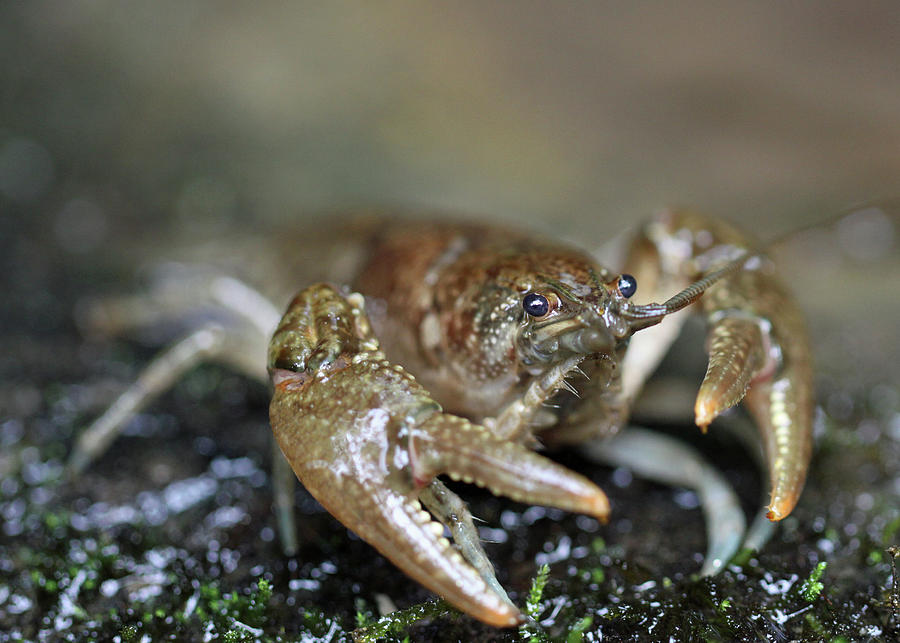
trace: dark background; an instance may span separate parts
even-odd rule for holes
[[[574,606],[570,621],[547,626],[555,637],[587,613],[595,636],[640,636],[654,622],[660,635],[762,635],[874,637],[897,630],[886,547],[897,542],[900,490],[897,326],[900,286],[896,199],[900,189],[900,10],[895,2],[743,3],[377,3],[101,2],[0,4],[0,426],[3,532],[0,536],[0,622],[30,638],[74,628],[76,638],[126,631],[197,633],[207,626],[196,614],[170,624],[164,617],[210,589],[247,594],[266,573],[276,589],[265,635],[316,631],[298,604],[350,631],[355,610],[374,611],[374,593],[387,593],[402,607],[428,597],[385,564],[298,493],[316,526],[299,561],[284,562],[263,525],[270,525],[264,392],[218,369],[201,369],[156,407],[85,477],[61,489],[54,484],[73,435],[101,410],[154,352],[147,345],[79,336],[71,312],[84,297],[133,289],[135,267],[176,241],[186,243],[284,221],[315,220],[317,212],[376,205],[460,212],[533,227],[597,247],[662,205],[683,203],[740,223],[767,240],[813,224],[777,247],[786,272],[811,319],[825,424],[807,493],[768,555],[711,586],[689,580],[703,537],[699,514],[676,506],[677,492],[636,481],[617,492],[616,509],[629,524],[603,528],[602,539],[618,550],[591,565],[607,567],[606,580],[584,588],[576,583],[584,558],[555,566],[550,590]],[[586,546],[595,541],[573,519],[558,517],[540,529],[517,528],[492,554],[520,605],[535,568],[534,553],[567,536]],[[177,480],[207,476],[216,457],[239,462],[247,455],[258,473],[219,478],[214,503],[161,522],[147,518],[146,498]],[[828,561],[826,598],[809,604],[791,594],[769,594],[761,583],[805,578],[820,559]],[[127,523],[77,522],[100,504],[134,507],[138,517]],[[759,481],[739,451],[731,455],[734,481],[752,507]],[[172,549],[154,581],[133,567]],[[208,520],[230,502],[245,511],[233,526]],[[210,541],[240,554],[233,569],[209,552]],[[477,496],[483,516],[521,510]],[[678,582],[660,598],[645,584],[662,576]],[[329,580],[314,592],[289,583],[317,574]],[[601,611],[616,596],[631,606],[631,616]],[[165,591],[143,597],[125,579]],[[691,525],[682,543],[666,537],[685,522]],[[833,224],[833,216],[871,206],[864,214]],[[733,624],[718,607],[727,597],[736,612]],[[418,636],[461,636],[439,628]],[[218,634],[234,626],[223,616]],[[609,471],[596,478],[610,488]]]

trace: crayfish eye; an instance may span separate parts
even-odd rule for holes
[[[622,274],[619,279],[617,286],[619,293],[626,298],[633,296],[637,288],[637,283],[635,278],[631,275],[627,274]]]
[[[542,317],[548,313],[550,308],[550,303],[545,296],[537,293],[528,293],[523,299],[522,303],[524,311],[529,315],[533,317]]]

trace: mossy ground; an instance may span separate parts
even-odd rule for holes
[[[818,384],[825,417],[806,491],[795,513],[784,521],[770,544],[714,578],[696,578],[704,542],[702,519],[691,495],[589,465],[571,451],[558,457],[609,490],[614,516],[608,525],[561,512],[524,507],[465,487],[459,488],[480,518],[500,579],[520,606],[527,603],[535,621],[518,630],[494,630],[448,609],[333,520],[301,489],[297,490],[302,546],[295,558],[283,557],[273,528],[265,390],[213,366],[198,368],[136,420],[103,458],[75,481],[62,482],[62,465],[78,430],[92,420],[152,354],[154,349],[127,341],[87,340],[77,334],[68,311],[90,289],[93,268],[45,262],[27,275],[13,264],[25,249],[40,247],[40,231],[4,226],[6,292],[28,304],[5,308],[3,334],[0,513],[0,640],[143,641],[177,640],[286,641],[350,640],[357,626],[373,640],[678,640],[887,640],[900,636],[900,588],[891,571],[900,535],[900,400],[892,382],[842,378],[826,369]],[[750,459],[722,434],[701,438],[690,425],[659,428],[688,437],[719,462],[751,510],[761,484]],[[528,595],[541,564],[550,565],[545,588]],[[385,603],[401,608],[393,623],[378,620]]]

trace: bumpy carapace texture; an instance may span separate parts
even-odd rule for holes
[[[357,225],[353,234],[361,242],[346,281],[303,288],[290,305],[270,344],[269,367],[275,387],[270,416],[276,437],[301,482],[337,518],[417,580],[477,618],[494,625],[511,626],[523,619],[479,556],[480,545],[449,544],[444,527],[464,542],[466,527],[454,522],[438,474],[475,483],[520,501],[555,506],[605,519],[609,509],[605,495],[592,482],[530,450],[538,444],[572,444],[615,434],[626,422],[637,379],[623,380],[624,359],[631,335],[659,322],[689,301],[708,321],[709,368],[696,399],[696,422],[704,430],[720,413],[743,400],[758,424],[771,480],[770,520],[779,520],[792,511],[802,489],[811,451],[812,396],[809,349],[803,318],[769,260],[749,237],[724,223],[684,212],[665,212],[648,224],[633,245],[625,267],[655,299],[667,299],[694,282],[694,290],[660,305],[631,302],[628,280],[595,262],[587,253],[540,238],[482,225],[405,222]],[[577,386],[566,379],[578,373]]]

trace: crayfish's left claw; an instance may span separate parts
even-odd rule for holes
[[[709,362],[706,374],[697,395],[695,405],[696,424],[705,432],[711,422],[723,412],[739,403],[744,397],[753,379],[757,377],[769,360],[766,354],[766,343],[758,320],[743,317],[724,317],[711,324],[708,336],[709,352]]]
[[[710,322],[709,365],[695,404],[696,422],[703,430],[720,413],[743,400],[759,428],[770,476],[771,494],[766,517],[773,521],[781,520],[792,511],[802,490],[811,455],[812,437],[812,380],[809,345],[802,316],[790,295],[773,274],[768,274],[763,263],[761,268],[748,268],[734,277],[728,294],[715,290],[703,304]]]
[[[684,302],[703,291],[698,303],[709,324],[709,366],[695,403],[696,422],[704,431],[717,416],[743,400],[759,427],[771,488],[767,517],[776,522],[791,513],[802,490],[810,460],[812,443],[813,391],[810,345],[801,311],[770,260],[756,249],[756,243],[729,224],[683,211],[667,211],[647,227],[640,242],[635,245],[633,263],[655,265],[663,283],[694,278],[698,279],[665,303]]]
[[[361,296],[342,296],[329,286],[321,285],[304,290],[292,303],[270,345],[270,369],[275,389],[269,415],[277,441],[302,484],[330,513],[387,557],[411,577],[476,618],[495,626],[514,626],[524,619],[495,582],[485,582],[485,570],[472,565],[443,537],[443,526],[422,509],[418,496],[439,473],[475,483],[518,500],[544,504],[605,518],[609,507],[604,493],[589,481],[518,444],[497,439],[486,428],[443,412],[409,373],[386,360],[368,326]]]

